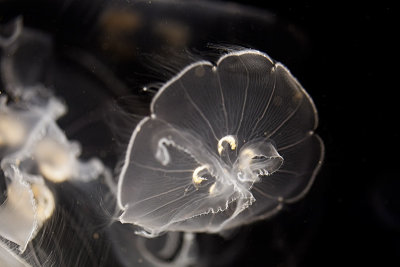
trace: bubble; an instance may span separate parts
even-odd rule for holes
[[[322,141],[314,132],[318,123],[317,111],[312,100],[299,83],[283,65],[274,61],[262,52],[248,49],[228,53],[220,58],[215,65],[207,61],[201,61],[191,64],[164,85],[154,97],[151,104],[151,115],[145,118],[138,124],[131,137],[118,184],[118,204],[123,212],[119,219],[123,223],[131,223],[141,227],[143,235],[153,237],[165,231],[209,232],[214,233],[269,217],[279,211],[284,203],[291,203],[302,197],[309,189],[322,162],[324,148]]]

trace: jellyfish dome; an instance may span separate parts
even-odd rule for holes
[[[317,112],[313,101],[299,83],[283,65],[274,61],[265,54],[256,50],[248,49],[230,52],[223,56],[214,64],[207,61],[196,62],[188,66],[162,86],[151,102],[151,115],[141,120],[132,134],[119,180],[117,196],[122,213],[119,219],[123,223],[131,223],[141,227],[141,234],[152,237],[166,231],[207,232],[214,233],[269,217],[281,209],[283,204],[293,202],[304,196],[312,184],[323,158],[323,142],[314,132],[318,124]]]

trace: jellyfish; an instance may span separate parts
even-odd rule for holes
[[[2,191],[0,206],[0,266],[38,266],[60,264],[67,266],[96,265],[102,261],[100,253],[95,254],[95,250],[101,251],[107,258],[109,247],[103,252],[99,242],[107,243],[113,237],[118,237],[113,248],[126,262],[139,261],[142,266],[187,266],[196,261],[196,244],[193,233],[184,234],[172,233],[159,240],[145,240],[141,237],[134,236],[133,231],[117,235],[121,225],[115,225],[100,229],[93,218],[100,217],[108,222],[110,218],[105,215],[102,205],[113,207],[116,201],[107,197],[114,197],[107,186],[101,187],[103,182],[109,184],[113,182],[109,171],[101,161],[95,157],[84,160],[80,158],[81,146],[77,141],[71,141],[57,123],[58,119],[67,113],[67,104],[43,83],[44,64],[51,50],[51,41],[48,36],[23,26],[22,19],[18,18],[7,25],[3,32],[0,24],[0,53],[0,73],[3,84],[0,84],[0,184]],[[91,213],[78,206],[79,201],[88,205]],[[73,203],[69,211],[64,210],[66,203]],[[105,231],[110,236],[105,242],[102,236]],[[126,255],[123,246],[130,248]],[[165,242],[164,249],[157,246]],[[93,228],[99,230],[92,234]],[[78,255],[85,255],[82,260]]]
[[[207,61],[199,61],[188,66],[161,87],[151,102],[151,115],[140,121],[131,136],[122,170],[119,176],[117,198],[122,213],[119,219],[122,223],[131,223],[142,228],[136,233],[149,237],[154,237],[165,231],[176,231],[217,233],[272,216],[280,210],[285,203],[291,203],[303,197],[310,188],[321,165],[324,152],[323,142],[314,132],[318,124],[317,110],[311,98],[287,68],[260,51],[248,49],[226,53],[214,64]]]
[[[161,55],[188,47],[202,47],[201,43],[192,36],[199,30],[212,39],[228,42],[231,37],[216,29],[209,31],[196,27],[204,18],[197,5],[184,5],[182,10],[191,10],[191,14],[170,12],[174,6],[147,2],[143,5],[105,5],[104,9],[122,10],[124,17],[118,21],[120,45],[113,47],[105,33],[115,30],[109,16],[93,16],[108,25],[92,23],[95,31],[83,38],[69,26],[58,28],[54,40],[47,34],[24,26],[19,18],[0,30],[0,185],[3,195],[0,202],[0,263],[13,266],[37,266],[59,264],[66,266],[108,264],[116,258],[125,267],[136,263],[146,266],[186,266],[201,263],[196,250],[196,232],[220,233],[234,227],[272,216],[286,203],[294,202],[308,191],[322,161],[323,144],[313,132],[317,126],[316,111],[311,99],[283,66],[270,60],[265,54],[252,49],[228,53],[215,64],[203,61],[191,65],[164,86],[154,98],[150,116],[144,119],[135,130],[128,148],[125,164],[116,187],[113,180],[98,179],[108,171],[101,161],[84,149],[91,148],[112,167],[118,152],[107,148],[115,141],[94,140],[105,135],[79,117],[92,107],[124,94],[146,75],[125,75],[123,70],[143,67],[141,54]],[[280,35],[275,17],[254,13],[258,21],[251,19],[250,12],[236,7],[211,8],[203,2],[200,9],[209,9],[206,21],[211,25],[224,16],[225,25],[235,26],[241,34],[249,27],[229,18],[240,16],[257,28],[272,29]],[[79,131],[79,142],[71,140],[57,121],[71,110],[63,123],[67,133]],[[114,223],[114,200],[122,214],[119,220],[128,224]],[[162,49],[141,36],[152,36],[164,43]],[[139,228],[139,234],[150,237],[169,231],[159,238],[145,239],[132,233]],[[157,15],[159,10],[167,15],[161,22]],[[104,206],[110,207],[110,213],[103,214]],[[267,40],[273,40],[277,34],[268,34]],[[252,42],[253,36],[240,36]],[[51,50],[53,41],[57,42],[55,51]],[[68,11],[67,21],[74,17]],[[120,57],[122,51],[130,57]],[[94,90],[105,87],[110,91]],[[88,108],[81,103],[94,104]],[[95,114],[94,118],[99,120],[101,114]],[[263,45],[254,41],[253,46]]]
[[[34,237],[45,221],[51,217],[55,209],[55,201],[54,196],[50,189],[41,181],[39,180],[29,183],[25,181],[23,175],[19,170],[15,169],[13,180],[10,181],[7,188],[7,198],[4,204],[0,208],[0,221],[1,225],[0,230],[0,236],[18,245],[20,251],[24,251],[27,245]]]
[[[0,129],[1,169],[6,180],[7,188],[7,199],[0,207],[0,236],[19,245],[21,251],[25,250],[26,246],[34,237],[45,221],[51,217],[55,207],[55,197],[45,182],[60,183],[66,181],[74,181],[87,182],[97,178],[106,170],[98,159],[92,159],[87,162],[79,161],[80,148],[78,142],[70,142],[54,121],[65,112],[65,106],[55,98],[50,99],[43,107],[28,102],[7,104],[6,98],[0,98]]]
[[[56,208],[56,197],[50,185],[65,182],[91,182],[108,171],[99,159],[93,158],[86,161],[79,159],[81,148],[78,142],[68,140],[63,130],[57,125],[56,120],[65,114],[67,110],[66,105],[38,80],[42,70],[39,65],[34,71],[26,71],[19,64],[21,60],[29,60],[29,55],[33,54],[30,49],[35,46],[37,51],[46,51],[49,45],[48,38],[33,31],[22,29],[22,23],[20,18],[11,23],[9,36],[5,38],[0,33],[0,48],[7,52],[0,58],[1,76],[6,94],[0,96],[0,179],[4,180],[5,188],[5,200],[0,205],[0,241],[5,251],[8,251],[18,259],[43,226],[53,215]],[[11,250],[7,248],[9,243],[18,248]],[[45,56],[36,54],[40,58]]]
[[[7,156],[3,156],[1,163],[3,170],[12,165],[22,165],[26,170],[30,169],[37,168],[40,175],[52,182],[61,182],[76,179],[86,181],[96,178],[103,170],[103,166],[98,159],[92,159],[85,163],[77,159],[80,153],[80,145],[76,142],[70,142],[62,131],[54,121],[66,112],[66,108],[57,98],[50,98],[47,102],[40,105],[36,105],[32,103],[26,102],[22,104],[16,103],[7,106],[5,97],[0,100],[0,146],[4,147]]]

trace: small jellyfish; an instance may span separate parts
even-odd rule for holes
[[[80,147],[78,143],[69,141],[63,132],[57,125],[55,120],[66,112],[66,108],[60,101],[53,97],[45,101],[37,101],[34,89],[26,89],[27,94],[33,97],[30,101],[10,102],[8,105],[6,97],[0,98],[0,169],[4,174],[7,191],[7,197],[5,201],[0,207],[0,236],[18,245],[20,251],[24,251],[28,243],[32,240],[43,225],[53,214],[56,206],[53,194],[46,184],[46,180],[53,183],[58,183],[66,181],[81,181],[86,182],[97,178],[106,169],[98,159],[92,159],[86,162],[79,161]]]
[[[63,132],[54,121],[66,112],[66,107],[57,99],[53,97],[40,105],[35,104],[28,102],[6,105],[6,98],[0,98],[0,147],[6,151],[1,154],[6,154],[1,161],[1,165],[3,170],[8,166],[15,165],[22,165],[25,172],[32,172],[36,167],[40,175],[52,182],[62,182],[68,180],[75,180],[88,181],[94,179],[105,170],[102,164],[98,159],[92,159],[87,162],[83,162],[78,159],[80,152],[80,147],[78,143],[69,141]],[[36,95],[32,91],[31,95]]]
[[[44,70],[52,50],[52,43],[50,37],[44,33],[39,31],[24,27],[22,17],[18,17],[4,25],[0,25],[0,52],[2,52],[0,56],[0,69],[4,88],[9,95],[19,97],[23,96],[24,92],[27,87],[33,87],[39,84],[45,75]],[[9,34],[2,34],[1,27],[6,29]]]
[[[6,33],[0,28],[0,76],[6,94],[0,94],[0,176],[2,187],[2,201],[0,205],[0,265],[7,264],[11,266],[28,265],[25,261],[39,261],[34,257],[33,240],[42,238],[44,234],[37,234],[42,230],[46,229],[45,224],[50,223],[50,218],[54,219],[57,204],[53,189],[57,183],[66,182],[87,182],[95,180],[101,175],[107,176],[108,171],[98,158],[93,158],[86,161],[80,159],[81,148],[78,142],[68,140],[63,130],[57,125],[56,120],[67,112],[67,107],[47,88],[41,83],[43,68],[51,46],[50,38],[45,35],[29,29],[22,29],[22,21],[20,17],[6,27]]]
[[[28,173],[38,170],[40,175],[52,182],[63,182],[67,180],[74,180],[87,181],[95,179],[104,171],[104,167],[98,159],[92,159],[87,162],[82,162],[78,158],[81,152],[78,142],[70,142],[55,121],[67,112],[67,108],[48,88],[44,87],[41,80],[45,63],[49,56],[52,45],[51,39],[44,33],[22,27],[22,18],[18,17],[5,26],[8,34],[4,36],[0,33],[0,48],[5,51],[0,58],[0,74],[9,98],[10,105],[6,97],[0,97],[0,148],[1,166],[3,170],[9,166],[22,164],[21,169]]]
[[[317,111],[312,100],[299,83],[283,65],[274,61],[262,52],[248,49],[229,53],[221,57],[215,65],[206,61],[197,62],[188,66],[163,86],[154,97],[151,104],[151,115],[139,122],[130,139],[124,164],[119,178],[117,197],[122,213],[119,219],[123,223],[132,223],[143,228],[138,233],[152,238],[164,231],[204,232],[215,233],[271,216],[281,209],[283,204],[296,201],[308,191],[322,162],[324,151],[322,140],[314,133],[318,123]]]

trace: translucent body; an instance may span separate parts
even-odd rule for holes
[[[132,230],[137,226],[113,224],[116,229],[127,229],[120,235],[115,235],[105,223],[113,212],[103,212],[104,206],[113,206],[113,199],[108,197],[106,188],[99,190],[105,181],[87,179],[90,183],[80,183],[81,175],[97,173],[97,169],[88,168],[84,171],[76,171],[79,166],[91,166],[78,158],[80,150],[78,144],[66,139],[64,131],[80,140],[85,157],[99,156],[112,168],[120,150],[108,149],[116,146],[111,138],[98,138],[107,135],[105,127],[110,122],[102,117],[100,110],[109,113],[103,103],[133,91],[122,90],[125,82],[127,89],[142,83],[143,76],[148,77],[147,73],[132,71],[132,66],[143,69],[141,54],[158,55],[168,51],[168,60],[175,62],[175,57],[170,54],[169,43],[181,51],[186,47],[201,47],[194,36],[207,36],[203,40],[218,40],[229,43],[233,34],[225,30],[227,26],[235,28],[235,35],[257,47],[268,47],[252,41],[260,39],[264,43],[280,44],[282,38],[276,38],[272,31],[282,34],[273,24],[277,17],[251,9],[262,22],[254,23],[244,8],[233,5],[220,5],[218,9],[210,9],[202,2],[188,3],[172,1],[153,1],[151,5],[146,2],[140,2],[117,9],[110,1],[111,10],[104,10],[114,12],[117,25],[108,28],[104,35],[90,34],[85,38],[79,38],[78,32],[69,30],[75,25],[76,17],[68,12],[67,21],[54,38],[25,27],[20,23],[15,24],[14,33],[2,36],[0,28],[1,93],[9,96],[8,111],[0,120],[4,126],[0,131],[5,134],[0,145],[0,159],[7,158],[6,168],[16,167],[22,176],[10,171],[6,175],[0,170],[1,189],[5,189],[0,205],[4,212],[0,215],[1,219],[22,215],[20,219],[0,223],[0,229],[12,240],[12,234],[23,234],[18,246],[1,235],[0,248],[4,244],[10,246],[0,252],[0,265],[18,266],[18,256],[33,266],[53,265],[78,266],[116,265],[113,259],[105,261],[111,254],[104,247],[112,249],[123,266],[142,265],[155,266],[208,265],[203,262],[208,255],[202,249],[201,257],[187,257],[186,248],[197,243],[191,233],[169,233],[157,239],[148,240],[133,235]],[[254,162],[251,156],[256,154],[257,140],[252,141],[246,149],[241,150],[240,163],[235,164],[236,154],[232,155],[232,164],[226,160],[227,152],[236,152],[240,148],[237,135],[230,133],[213,144],[213,152],[230,166],[242,171],[238,177],[245,184],[252,180],[252,170],[257,168],[264,173],[273,172],[282,164],[283,156],[275,148],[273,142],[266,142],[258,151],[270,150],[272,157],[268,168],[264,167],[266,159],[260,157]],[[112,48],[126,48],[128,55],[121,53],[122,65],[129,75],[123,75],[111,65],[108,73],[95,61],[87,60],[97,55],[107,69],[108,60],[101,51],[76,44],[73,40],[79,39],[112,52]],[[189,176],[191,189],[202,190],[209,182],[208,194],[216,193],[220,190],[208,172],[212,166],[205,163],[194,167]],[[157,160],[167,163],[174,161],[173,152],[167,144],[169,138],[160,138]],[[62,107],[68,106],[69,115],[60,122],[64,128],[59,130],[54,113],[56,105],[50,108],[49,102],[60,103],[54,95],[62,97]],[[50,88],[36,104],[26,95],[27,90],[44,83]],[[256,29],[262,27],[263,39],[241,34],[247,31],[249,24]],[[140,32],[128,31],[126,19],[138,17]],[[229,253],[218,257],[231,259],[233,249],[222,246]],[[45,185],[54,198],[45,190],[36,192],[39,185]],[[296,55],[286,54],[295,62],[301,51],[296,51]],[[275,49],[274,54],[285,53],[291,49]],[[36,219],[38,233],[30,235]],[[212,26],[220,20],[220,27],[204,27],[204,22]],[[14,188],[19,188],[30,197],[25,198]],[[42,9],[45,17],[38,14],[38,18],[47,18],[48,9]],[[159,254],[159,242],[165,238],[165,242]],[[120,132],[127,128],[123,125],[116,123]],[[54,55],[51,46],[54,40],[57,48]],[[184,234],[184,241],[173,238]],[[91,27],[98,28],[95,23],[84,23]],[[157,36],[164,34],[167,44]],[[35,26],[50,24],[35,21]],[[21,253],[25,242],[29,242],[25,251]],[[219,265],[214,258],[209,256],[212,263]],[[184,36],[174,43],[177,35]],[[129,52],[134,55],[133,60],[129,59]],[[39,131],[31,131],[40,124]],[[251,31],[253,36],[258,36],[257,31]],[[133,110],[137,113],[138,107],[134,105]],[[58,25],[57,21],[52,21],[51,25]],[[115,77],[127,77],[121,81]],[[237,243],[246,243],[242,238]],[[102,97],[105,91],[108,99]],[[14,103],[23,104],[17,108]],[[57,16],[63,21],[65,16]],[[153,34],[153,26],[158,27]],[[170,29],[178,29],[177,34]],[[42,118],[48,122],[41,124]],[[160,17],[164,13],[168,18]],[[182,8],[175,8],[177,3]],[[64,35],[64,28],[69,32]],[[180,243],[183,249],[179,252]],[[209,244],[199,242],[203,246]],[[22,164],[15,164],[21,160]]]
[[[132,134],[118,186],[118,201],[123,213],[119,219],[124,223],[132,223],[143,227],[143,235],[154,236],[164,231],[217,232],[271,216],[286,202],[293,202],[305,194],[312,183],[323,158],[323,143],[313,132],[317,125],[317,112],[311,99],[302,87],[283,65],[272,61],[267,55],[255,50],[245,50],[227,54],[219,59],[216,65],[203,61],[192,64],[164,85],[153,99],[151,106],[151,116],[142,120]]]
[[[66,112],[66,106],[53,96],[51,92],[40,83],[39,78],[42,70],[39,65],[26,70],[20,66],[24,63],[35,64],[31,62],[30,57],[44,59],[50,45],[49,38],[34,31],[22,30],[22,19],[16,19],[11,25],[14,30],[8,39],[0,38],[0,46],[6,53],[1,59],[1,77],[10,100],[4,96],[0,96],[0,179],[4,179],[6,187],[4,201],[0,206],[0,242],[9,242],[3,244],[5,249],[8,247],[13,255],[23,253],[47,220],[52,216],[56,208],[55,197],[46,182],[57,183],[67,181],[82,181],[87,182],[95,179],[106,170],[98,159],[92,159],[87,162],[79,161],[80,149],[79,143],[69,141],[55,121]],[[11,243],[17,246],[17,250],[13,250],[6,244]]]
[[[12,23],[10,30],[14,30],[7,39],[3,38],[0,26],[0,171],[0,266],[93,266],[104,265],[103,260],[109,256],[110,243],[105,233],[109,231],[108,227],[93,233],[94,228],[99,229],[99,218],[107,220],[114,209],[104,214],[104,205],[115,207],[115,200],[105,185],[103,191],[99,190],[105,182],[112,183],[109,172],[97,158],[86,160],[80,159],[81,147],[78,142],[68,140],[64,131],[55,121],[67,112],[66,105],[42,84],[44,69],[44,63],[51,50],[51,39],[47,36],[31,29],[22,28],[21,18]],[[166,244],[169,249],[164,249],[164,257],[153,257],[157,249],[148,250],[147,243],[137,241],[139,237],[132,238],[132,231],[119,238],[130,237],[126,242],[130,249],[126,258],[133,261],[125,266],[130,266],[139,259],[142,266],[167,266],[186,266],[195,261],[189,255],[190,250],[196,243],[192,234],[186,234],[181,247],[177,238],[168,238]],[[115,240],[116,251],[121,251],[120,240]],[[78,104],[72,102],[70,106],[72,113]],[[82,88],[87,89],[84,82],[77,79]],[[77,111],[79,119],[84,112]],[[169,262],[174,255],[176,259]],[[176,241],[175,247],[170,245]],[[89,224],[94,221],[94,225]]]
[[[0,230],[0,235],[6,239],[12,241],[20,246],[21,252],[25,249],[28,242],[34,235],[38,227],[38,222],[35,215],[36,207],[34,196],[28,183],[16,179],[9,184],[7,190],[7,195],[8,197],[6,201],[0,208],[0,221],[1,225]],[[21,178],[20,176],[15,178]]]
[[[41,106],[29,103],[22,105],[6,106],[5,97],[0,105],[0,117],[4,126],[0,128],[0,136],[4,136],[0,145],[5,149],[7,156],[3,155],[1,165],[4,171],[14,164],[23,164],[26,171],[33,168],[38,168],[40,174],[47,179],[53,182],[61,182],[66,180],[77,179],[87,181],[96,178],[103,170],[103,166],[98,160],[94,159],[86,163],[80,162],[77,158],[81,152],[78,144],[74,142],[69,142],[62,131],[54,121],[65,112],[65,107],[57,99],[53,98]],[[14,136],[12,139],[8,136]]]

